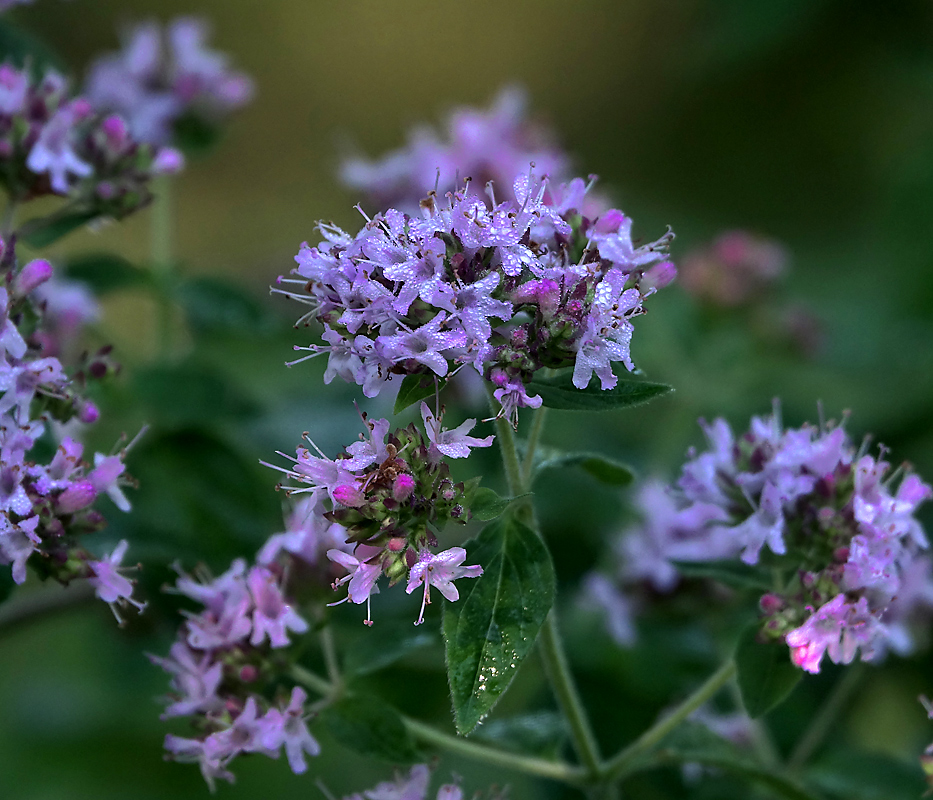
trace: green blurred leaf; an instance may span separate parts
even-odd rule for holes
[[[432,373],[421,373],[406,376],[401,383],[394,407],[394,413],[397,414],[412,405],[428,398],[434,397],[436,392],[442,390],[447,380],[439,377]]]
[[[545,453],[535,468],[535,476],[550,469],[559,469],[565,467],[578,467],[591,476],[602,483],[612,486],[623,487],[629,485],[635,478],[635,473],[630,467],[601,454],[589,452],[574,453],[561,452],[553,449]]]
[[[529,395],[536,394],[541,396],[544,406],[555,409],[582,411],[608,411],[641,405],[672,391],[672,387],[667,385],[621,377],[614,388],[604,391],[599,388],[599,382],[594,378],[584,390],[577,389],[572,382],[572,371],[569,370],[554,376],[532,380],[526,386]]]
[[[541,711],[509,718],[492,720],[479,727],[474,735],[478,739],[496,744],[505,749],[547,757],[557,755],[568,737],[568,726],[561,714],[551,711]]]
[[[134,385],[141,402],[147,410],[149,421],[165,428],[176,428],[197,425],[210,425],[219,421],[248,418],[258,411],[257,405],[247,398],[227,379],[203,365],[192,363],[176,365],[150,367],[139,372],[135,377]]]
[[[99,214],[95,211],[83,210],[70,210],[66,207],[59,212],[42,218],[34,218],[23,224],[18,233],[19,239],[32,248],[40,249],[53,243],[97,218]]]
[[[380,620],[379,625],[365,631],[365,635],[360,636],[345,650],[344,667],[349,674],[363,675],[373,673],[398,661],[411,653],[441,643],[436,631],[428,630],[427,626],[414,627],[409,619],[401,620]]]
[[[446,645],[447,667],[456,727],[461,734],[469,734],[489,712],[510,684],[523,660],[530,650],[554,599],[555,577],[549,551],[537,533],[516,519],[507,516],[486,526],[477,537],[466,544],[468,563],[483,565],[484,573],[480,578],[460,581],[461,598],[456,602],[444,601],[443,631]]]
[[[671,562],[683,576],[690,578],[699,578],[715,580],[733,588],[768,591],[772,588],[770,577],[767,571],[761,568],[744,564],[733,560],[700,562],[678,561]]]
[[[92,289],[98,295],[143,284],[149,282],[149,273],[136,267],[127,260],[117,255],[105,253],[80,254],[68,259],[64,266],[64,273],[68,278],[81,281],[89,285]]]
[[[701,723],[688,721],[680,726],[663,740],[656,751],[639,763],[635,771],[639,771],[668,763],[683,764],[692,763],[726,771],[747,780],[767,787],[781,797],[791,800],[816,800],[820,797],[781,772],[772,770],[757,763],[749,753],[739,750],[736,746],[715,734]]]
[[[269,330],[273,324],[272,319],[252,296],[231,282],[210,278],[199,278],[186,281],[178,288],[178,300],[184,310],[191,329],[196,335],[219,333],[252,334]]]
[[[481,521],[490,521],[497,518],[507,510],[512,503],[524,497],[528,497],[531,493],[527,493],[514,497],[502,497],[492,490],[486,487],[478,486],[468,496],[467,504],[473,517]]]
[[[832,753],[807,770],[806,778],[824,792],[840,800],[915,800],[923,795],[927,787],[921,768],[917,761],[906,762],[878,752],[855,751],[848,749]]]
[[[216,145],[220,139],[221,130],[220,126],[212,124],[197,114],[191,113],[183,116],[174,123],[174,144],[189,155],[200,156],[209,153]]]
[[[341,700],[323,712],[322,717],[330,733],[340,744],[363,755],[398,764],[406,764],[421,760],[423,757],[397,711],[376,696],[356,694]]]
[[[738,684],[746,711],[753,718],[758,718],[782,702],[799,682],[803,672],[791,663],[787,646],[780,642],[762,643],[757,640],[759,625],[755,623],[745,629],[739,639],[735,655]]]
[[[30,32],[11,23],[6,18],[0,21],[0,62],[9,63],[21,68],[29,65],[34,73],[38,75],[44,73],[47,68],[52,68],[61,73],[67,73],[67,67],[59,56],[42,40]]]
[[[0,572],[0,602],[2,602],[9,597],[16,585],[12,578],[12,575],[9,569],[2,569]]]

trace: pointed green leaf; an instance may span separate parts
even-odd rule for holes
[[[490,521],[497,518],[507,510],[511,504],[520,499],[528,497],[530,493],[526,493],[515,497],[501,497],[494,491],[486,487],[479,486],[474,489],[468,503],[469,509],[473,517],[481,521]]]
[[[782,702],[802,678],[802,671],[791,663],[787,646],[780,642],[763,643],[758,641],[758,623],[748,627],[739,638],[735,656],[738,684],[746,711],[753,718],[758,718]]]
[[[327,708],[321,715],[333,738],[346,747],[366,756],[397,764],[413,763],[424,758],[397,711],[376,696],[354,694]]]
[[[600,454],[587,452],[579,453],[565,453],[558,451],[551,451],[536,465],[535,476],[547,470],[574,466],[578,467],[602,483],[612,486],[623,487],[628,485],[635,479],[635,473],[630,467]]]
[[[25,223],[19,232],[19,238],[32,248],[40,249],[53,243],[95,219],[99,216],[96,211],[82,210],[76,210],[70,211],[64,210],[46,217],[32,219]]]
[[[684,576],[690,578],[702,578],[715,580],[736,589],[749,589],[759,591],[770,591],[772,587],[770,576],[765,570],[733,560],[716,560],[718,561],[694,562],[676,561],[672,562],[679,572]]]
[[[460,734],[469,734],[489,712],[510,684],[524,658],[528,654],[553,602],[555,587],[554,571],[549,551],[537,533],[511,516],[506,516],[486,526],[477,538],[467,543],[467,564],[481,564],[485,572],[480,578],[460,581],[461,598],[455,602],[445,601],[443,631],[446,645],[447,665],[456,726]]]
[[[655,383],[629,378],[620,378],[614,388],[604,391],[599,388],[599,381],[594,378],[584,390],[576,389],[572,382],[572,370],[551,377],[534,379],[525,385],[529,395],[536,394],[541,396],[544,406],[554,409],[588,411],[607,411],[640,405],[672,391],[672,387],[664,384]]]
[[[87,284],[99,295],[142,284],[150,280],[149,273],[132,265],[129,261],[117,255],[105,253],[94,253],[80,255],[69,259],[63,268],[67,277]]]
[[[397,396],[393,413],[398,414],[406,408],[430,397],[434,397],[436,392],[443,388],[447,380],[439,377],[432,373],[421,373],[406,376],[403,380]]]

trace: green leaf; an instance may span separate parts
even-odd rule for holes
[[[752,782],[766,786],[779,796],[793,800],[816,800],[819,796],[812,793],[792,779],[781,773],[758,764],[749,754],[738,749],[733,744],[718,736],[701,723],[687,721],[664,739],[656,751],[640,762],[634,771],[640,771],[669,763],[680,764],[695,763],[725,771]]]
[[[39,76],[50,68],[67,75],[68,67],[56,53],[41,39],[28,31],[15,25],[5,19],[0,22],[0,62],[12,64],[20,68],[29,66],[34,75]]]
[[[509,750],[546,757],[556,757],[570,733],[562,715],[552,711],[541,711],[509,718],[492,720],[479,727],[474,735],[478,739],[492,743]]]
[[[737,679],[745,709],[752,718],[758,718],[782,702],[802,678],[802,671],[791,663],[787,646],[780,642],[762,643],[757,640],[759,625],[755,623],[747,628],[739,638],[735,656],[737,671]]]
[[[828,755],[808,770],[806,776],[809,782],[836,798],[848,800],[915,800],[923,795],[927,786],[921,768],[915,760],[907,762],[879,752],[866,752],[848,748]]]
[[[178,300],[186,314],[189,326],[196,335],[216,333],[227,333],[250,334],[267,331],[273,326],[272,319],[252,296],[231,283],[211,278],[199,278],[184,282],[178,289]]]
[[[202,156],[210,152],[216,145],[220,139],[221,127],[212,123],[194,113],[184,115],[175,122],[173,131],[175,143],[187,155]]]
[[[43,218],[34,218],[25,223],[18,233],[19,239],[29,246],[35,249],[40,249],[53,243],[95,219],[99,216],[96,211],[84,210],[70,210],[66,208],[59,212]]]
[[[407,764],[424,759],[397,711],[376,696],[356,694],[345,698],[326,709],[322,714],[324,722],[334,739],[346,747],[366,756],[398,764]]]
[[[542,397],[543,405],[552,409],[583,411],[608,411],[640,405],[672,391],[672,386],[628,378],[620,379],[615,387],[605,391],[600,389],[598,380],[594,378],[584,390],[577,389],[572,382],[572,370],[551,377],[535,379],[526,384],[528,395],[537,394]]]
[[[135,387],[142,402],[147,408],[148,420],[164,428],[176,428],[200,425],[210,425],[220,420],[240,419],[254,415],[257,410],[257,405],[247,398],[226,378],[203,365],[191,363],[169,366],[156,366],[143,370],[136,375]]]
[[[474,489],[468,500],[469,509],[473,517],[481,521],[490,521],[497,518],[507,510],[511,504],[520,499],[530,496],[530,492],[518,496],[507,498],[502,497],[492,490],[486,487],[479,486]]]
[[[100,295],[149,282],[149,274],[133,265],[125,259],[112,254],[102,253],[80,255],[70,258],[64,266],[64,273],[69,278],[81,281],[89,285],[95,293]]]
[[[394,413],[397,414],[412,405],[430,397],[434,397],[436,392],[441,390],[446,383],[446,379],[438,377],[433,373],[421,373],[406,376],[402,382],[395,402]]]
[[[398,661],[412,653],[441,643],[436,631],[430,630],[426,626],[414,627],[409,619],[392,621],[394,620],[380,620],[378,626],[368,629],[346,648],[344,663],[345,670],[350,674],[361,675],[373,673]]]
[[[635,473],[630,467],[600,454],[588,452],[576,453],[566,453],[554,450],[547,453],[535,467],[535,476],[549,469],[559,469],[565,467],[578,467],[600,482],[611,486],[622,487],[629,485],[635,479]]]
[[[0,570],[0,602],[2,602],[9,597],[16,585],[12,578],[12,576],[9,569]]]
[[[711,579],[737,589],[747,589],[759,591],[769,591],[772,587],[769,574],[760,568],[748,565],[732,560],[720,560],[716,561],[699,562],[677,561],[671,562],[684,577],[693,578]]]
[[[456,602],[445,601],[443,627],[446,649],[448,677],[452,697],[456,727],[461,734],[469,734],[489,712],[510,684],[523,660],[531,649],[554,599],[555,577],[549,551],[537,533],[518,520],[506,516],[486,526],[476,538],[467,543],[467,563],[483,565],[484,573],[480,578],[460,581],[461,598]]]

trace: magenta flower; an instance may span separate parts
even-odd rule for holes
[[[466,557],[466,550],[460,547],[455,547],[436,554],[424,549],[419,555],[418,560],[411,568],[406,592],[410,594],[421,584],[424,588],[423,599],[418,619],[414,624],[418,625],[422,623],[426,605],[430,603],[430,588],[432,584],[449,601],[454,602],[459,599],[459,592],[453,581],[461,577],[475,578],[484,574],[481,565],[461,566]]]
[[[349,600],[355,604],[367,603],[367,616],[364,624],[372,626],[370,596],[379,592],[376,582],[382,572],[381,549],[360,543],[352,554],[335,549],[327,551],[327,558],[347,569],[349,574],[335,581],[333,585],[335,589],[345,583],[349,584],[347,597],[332,606]],[[369,563],[370,558],[374,563]]]
[[[305,633],[308,629],[308,624],[285,602],[280,588],[273,574],[265,567],[252,567],[247,577],[247,582],[255,607],[252,616],[252,634],[249,642],[255,646],[260,645],[267,636],[271,646],[275,648],[288,646],[290,642],[287,633],[288,629],[297,633]]]
[[[438,462],[441,454],[451,458],[465,458],[469,456],[471,447],[488,447],[492,445],[495,437],[491,435],[481,439],[465,435],[476,426],[476,419],[468,419],[455,429],[449,430],[441,428],[442,417],[438,418],[432,413],[426,403],[422,402],[420,408],[422,418],[430,445],[429,455]]]
[[[127,540],[121,540],[110,555],[99,561],[89,561],[88,566],[91,572],[89,582],[95,589],[96,596],[109,604],[117,620],[122,622],[117,609],[118,604],[122,606],[129,604],[135,606],[140,613],[145,609],[146,603],[137,601],[132,598],[133,583],[119,572],[120,565],[128,547]]]
[[[288,705],[284,709],[272,708],[267,712],[263,719],[264,728],[263,745],[274,751],[284,746],[289,765],[295,774],[302,774],[308,769],[304,755],[316,756],[320,754],[321,749],[319,744],[310,733],[307,726],[304,705],[307,698],[306,692],[299,687],[294,687]]]

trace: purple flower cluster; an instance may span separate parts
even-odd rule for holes
[[[0,564],[11,565],[13,581],[23,583],[29,565],[43,578],[51,577],[65,584],[76,578],[88,579],[101,599],[110,604],[119,620],[118,606],[130,604],[142,609],[144,605],[132,599],[133,583],[121,574],[119,565],[127,547],[122,541],[110,556],[97,561],[78,542],[79,536],[102,528],[106,521],[93,506],[99,496],[106,493],[121,511],[130,509],[121,487],[128,483],[123,462],[125,450],[114,455],[94,454],[93,463],[83,460],[83,445],[70,436],[63,436],[48,462],[32,456],[34,446],[48,431],[55,432],[52,422],[62,423],[74,418],[83,423],[93,423],[99,415],[96,406],[79,394],[79,381],[69,376],[58,357],[44,354],[58,346],[60,330],[45,328],[45,304],[41,291],[53,275],[50,263],[36,259],[17,270],[13,248],[0,245],[0,454]],[[105,356],[88,364],[88,375],[99,378],[108,371]],[[67,316],[66,303],[61,304],[58,311]]]
[[[167,657],[149,657],[170,674],[172,691],[162,718],[191,717],[198,736],[190,739],[167,734],[164,746],[174,760],[198,763],[211,789],[216,779],[234,780],[227,766],[241,753],[260,753],[276,759],[283,748],[294,773],[306,771],[305,754],[317,756],[321,749],[307,729],[306,694],[299,686],[275,703],[266,699],[276,671],[270,660],[272,651],[290,645],[289,633],[304,634],[309,626],[284,595],[283,574],[273,565],[257,565],[248,569],[244,560],[236,560],[228,571],[212,581],[199,582],[181,572],[176,586],[179,593],[205,606],[200,613],[190,613]]]
[[[462,566],[467,551],[457,546],[437,553],[437,532],[449,521],[467,522],[469,495],[463,484],[454,484],[443,458],[465,458],[473,447],[490,447],[494,437],[479,439],[468,435],[476,420],[469,420],[451,431],[442,427],[442,416],[434,414],[422,403],[423,434],[415,425],[389,433],[388,420],[369,420],[363,415],[368,434],[347,448],[345,456],[334,460],[301,446],[290,468],[275,467],[302,485],[286,487],[289,494],[306,493],[306,497],[299,506],[301,518],[290,532],[273,537],[262,550],[259,561],[267,563],[283,553],[298,557],[307,565],[319,564],[325,543],[332,543],[325,556],[347,573],[332,583],[335,588],[347,586],[347,596],[341,601],[367,605],[366,624],[371,624],[370,599],[378,591],[377,580],[385,574],[393,585],[407,576],[407,593],[422,589],[422,606],[416,625],[422,622],[432,586],[451,602],[460,597],[453,580],[482,575],[481,566]]]
[[[932,489],[904,467],[889,474],[890,464],[854,447],[841,425],[782,430],[777,415],[753,419],[749,431],[737,438],[723,419],[703,425],[711,448],[690,454],[675,488],[667,490],[657,482],[646,485],[639,499],[646,522],[619,540],[620,582],[630,588],[641,581],[660,593],[672,590],[680,578],[675,562],[705,562],[739,557],[746,565],[764,565],[784,576],[761,600],[763,638],[786,641],[795,664],[816,673],[825,654],[835,663],[850,663],[858,651],[866,661],[889,649],[905,653],[911,646],[909,622],[933,607],[930,559],[921,555],[928,542],[914,512],[933,493]]]
[[[595,372],[604,390],[616,385],[612,362],[634,369],[630,354],[633,318],[644,313],[643,300],[675,277],[676,269],[665,257],[671,233],[640,247],[631,238],[632,220],[614,209],[593,220],[581,214],[588,186],[580,177],[556,188],[528,173],[514,180],[515,199],[496,203],[491,186],[488,200],[465,189],[448,194],[444,203],[429,195],[418,219],[393,209],[370,220],[356,236],[329,225],[319,226],[325,240],[316,247],[302,246],[292,278],[279,278],[280,292],[310,306],[299,322],[317,319],[324,325],[324,345],[296,348],[329,355],[325,383],[337,376],[361,386],[366,397],[375,397],[393,375],[433,374],[442,379],[467,363],[491,383],[504,414],[514,420],[521,406],[539,407],[542,399],[528,392],[525,386],[538,369],[573,366],[573,384],[583,390]]]
[[[123,217],[150,200],[148,184],[153,175],[177,170],[181,165],[181,156],[175,151],[142,144],[131,135],[122,116],[97,111],[85,98],[70,95],[66,80],[51,70],[37,80],[29,70],[0,64],[0,180],[14,200],[21,201],[47,194],[65,195],[79,203],[88,216]]]
[[[464,108],[453,111],[446,123],[446,137],[425,126],[419,127],[411,134],[407,146],[373,161],[358,157],[346,160],[341,167],[341,178],[348,187],[363,194],[369,203],[380,208],[394,207],[416,215],[420,200],[434,187],[453,187],[469,179],[468,191],[481,192],[490,180],[496,187],[510,187],[516,175],[527,171],[530,163],[534,163],[538,171],[557,181],[570,180],[569,160],[551,141],[549,132],[529,121],[526,111],[526,97],[521,89],[511,87],[502,90],[488,110]]]
[[[174,124],[186,117],[213,125],[217,124],[233,111],[248,103],[253,94],[253,83],[247,75],[230,69],[228,57],[205,46],[210,30],[203,20],[184,17],[169,22],[164,31],[156,21],[145,22],[126,31],[123,50],[100,58],[92,65],[87,82],[86,94],[94,107],[118,113],[126,119],[134,136],[142,141],[161,145],[172,141]]]
[[[371,789],[344,797],[343,800],[387,800],[426,800],[430,778],[430,770],[427,765],[421,764],[412,767],[406,777],[397,773],[394,780],[380,783]],[[441,785],[436,795],[436,800],[462,800],[463,794],[461,787],[455,783]]]

